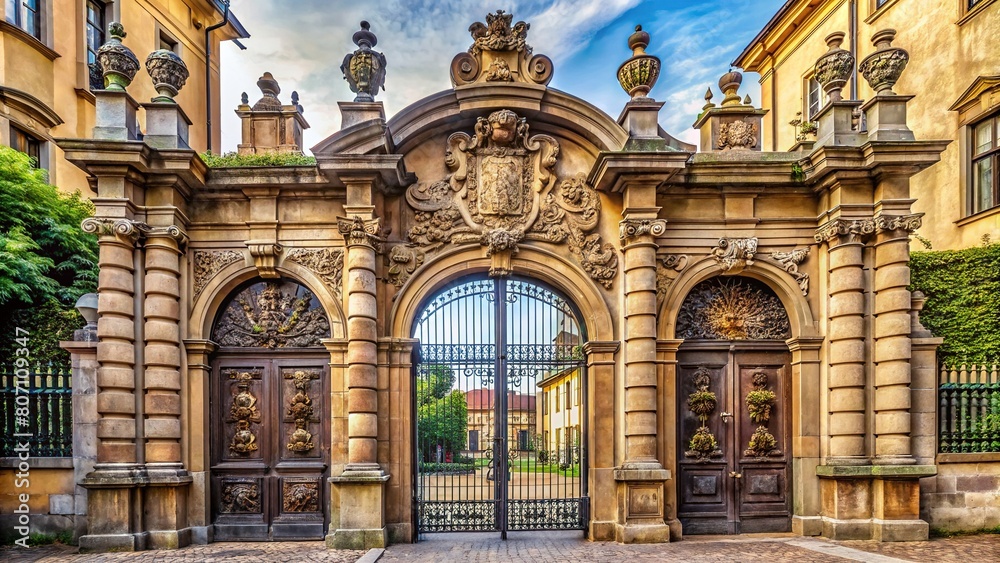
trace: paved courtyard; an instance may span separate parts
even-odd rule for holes
[[[714,536],[693,538],[670,544],[648,545],[624,545],[613,543],[583,541],[578,533],[558,532],[510,533],[508,541],[500,541],[496,534],[436,534],[416,544],[393,545],[384,551],[328,551],[323,542],[267,543],[219,543],[189,547],[174,551],[148,551],[135,553],[79,554],[71,546],[47,546],[25,550],[0,548],[0,560],[15,563],[41,562],[60,563],[119,562],[142,563],[178,561],[193,562],[296,562],[373,563],[408,562],[446,563],[451,562],[558,562],[562,563],[656,561],[713,562],[732,562],[753,561],[811,563],[854,561],[885,563],[903,561],[926,562],[962,561],[968,563],[1000,561],[1000,535],[976,535],[909,543],[839,542],[786,535],[752,535],[729,537]]]

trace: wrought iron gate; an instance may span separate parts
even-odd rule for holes
[[[472,531],[500,531],[504,538],[508,530],[583,529],[588,519],[589,502],[585,476],[586,460],[585,364],[582,349],[585,338],[573,305],[554,291],[536,282],[520,279],[465,278],[444,289],[425,305],[412,334],[421,341],[416,373],[416,452],[415,515],[419,532]]]

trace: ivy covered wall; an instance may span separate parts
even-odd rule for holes
[[[914,252],[911,256],[911,289],[922,291],[928,298],[920,317],[922,324],[936,336],[945,338],[939,353],[939,361],[949,365],[959,363],[1000,363],[1000,244],[989,244],[983,246],[953,251],[936,251]]]

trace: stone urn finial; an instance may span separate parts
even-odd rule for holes
[[[827,94],[831,102],[842,101],[842,90],[853,73],[855,59],[848,51],[840,47],[845,37],[845,32],[834,32],[827,36],[825,40],[830,49],[817,60],[814,69],[814,76]]]
[[[102,70],[104,88],[107,90],[124,92],[133,79],[139,68],[139,61],[132,51],[121,42],[127,35],[122,24],[118,22],[111,22],[108,27],[108,32],[111,38],[98,49],[97,59]]]
[[[620,66],[617,73],[618,80],[623,89],[635,100],[648,98],[648,94],[657,81],[661,64],[660,58],[645,53],[650,40],[649,34],[642,30],[641,25],[637,25],[634,32],[628,39],[628,46],[633,52],[632,57]]]
[[[185,84],[189,76],[189,72],[183,60],[175,52],[164,49],[160,49],[151,53],[146,60],[146,69],[153,81],[155,89],[159,95],[153,98],[152,102],[169,103],[175,103],[174,98]]]
[[[721,104],[723,106],[741,105],[741,99],[738,94],[738,90],[742,82],[742,73],[730,70],[721,77],[718,83],[719,87],[723,91],[725,96]]]
[[[909,53],[902,48],[890,46],[897,32],[893,29],[887,29],[876,32],[872,37],[872,41],[877,50],[863,59],[858,68],[861,73],[877,95],[895,95],[892,89],[908,63]]]
[[[353,41],[359,48],[345,57],[342,64],[341,69],[352,91],[356,93],[355,102],[374,102],[374,98],[380,89],[384,90],[386,59],[383,53],[371,50],[377,43],[377,38],[374,33],[370,31],[370,24],[366,21],[360,22],[361,29],[352,36]]]
[[[256,83],[263,96],[256,102],[252,108],[253,111],[280,111],[282,105],[277,96],[281,91],[278,83],[270,72],[264,72]]]

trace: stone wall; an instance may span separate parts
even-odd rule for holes
[[[71,532],[76,536],[79,523],[85,531],[86,519],[75,517],[75,484],[72,458],[42,458],[30,460],[29,487],[16,488],[19,458],[0,458],[0,502],[0,543],[7,543],[22,537],[14,529],[21,515],[14,512],[20,507],[19,494],[29,494],[28,506],[30,522],[30,533],[55,535],[64,532]]]
[[[1000,453],[981,454],[943,454],[938,456],[938,475],[921,480],[921,517],[927,521],[932,529],[944,532],[973,531],[1000,528]]]

